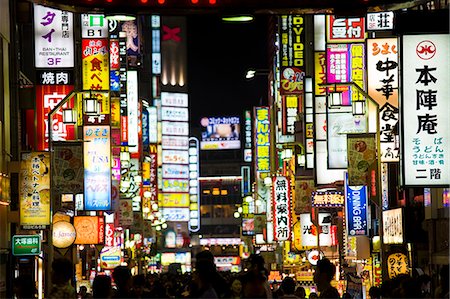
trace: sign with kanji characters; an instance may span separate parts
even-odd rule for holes
[[[270,112],[269,114],[270,108],[268,107],[255,107],[254,109],[255,129],[255,145],[256,149],[255,153],[256,171],[259,172],[270,172]]]
[[[128,145],[130,153],[138,153],[140,143],[138,133],[140,131],[139,124],[139,112],[138,89],[138,75],[136,69],[131,71],[127,71],[127,105],[128,137]]]
[[[38,84],[43,85],[72,85],[74,84],[74,80],[73,71],[71,70],[55,70],[49,69],[45,70],[39,69],[36,71]]]
[[[404,184],[409,185],[437,186],[450,184],[450,125],[450,108],[449,63],[450,39],[448,34],[430,34],[426,35],[403,35],[403,49],[402,68],[403,74],[402,117],[403,121],[402,149]]]
[[[83,128],[84,144],[84,192],[85,210],[111,210],[111,156],[110,133],[110,126],[86,126]]]
[[[50,223],[50,152],[32,152],[30,153],[23,153],[21,158],[19,179],[20,215],[20,224],[23,229],[45,229]]]
[[[281,67],[280,68],[280,92],[282,95],[293,94],[302,94],[304,89],[303,77],[305,76],[305,45],[305,35],[304,31],[305,27],[304,21],[304,17],[300,15],[283,15],[279,17],[280,25],[280,44],[279,59]]]
[[[403,244],[403,225],[402,208],[398,208],[396,209],[386,210],[382,212],[383,226],[383,244]]]
[[[41,252],[41,240],[40,235],[14,235],[12,238],[12,252],[14,256],[20,256],[39,255]]]
[[[344,195],[339,191],[316,191],[318,192],[313,192],[311,193],[312,203],[312,207],[340,207],[344,206]]]
[[[38,150],[48,150],[49,130],[48,116],[49,112],[55,108],[73,89],[73,85],[36,85],[36,109],[37,121],[36,125],[37,129],[37,146]],[[52,141],[63,141],[75,139],[75,132],[73,124],[63,124],[63,109],[73,107],[73,100],[71,99],[66,102],[62,107],[53,114],[52,121]]]
[[[252,162],[252,147],[253,143],[252,136],[252,118],[251,111],[247,110],[245,111],[244,122],[244,162]]]
[[[76,235],[75,244],[104,244],[105,225],[103,216],[75,216],[73,225],[76,231]]]
[[[73,13],[34,4],[34,22],[35,44],[35,64],[36,68],[69,68],[74,67],[74,47],[73,24]]]
[[[327,43],[336,43],[359,42],[364,42],[365,38],[365,18],[337,18],[332,15],[327,15]]]
[[[289,180],[285,177],[279,176],[273,177],[272,190],[273,212],[273,225],[274,241],[283,241],[291,239],[291,195],[290,184]]]
[[[108,19],[106,19],[104,15],[100,14],[81,14],[81,26],[82,38],[108,38],[109,31],[108,24]]]
[[[372,164],[376,161],[376,139],[375,134],[368,133],[364,134],[347,134],[347,149],[348,169],[348,173],[349,185],[354,186],[367,185],[367,182],[370,181],[370,173],[369,169]]]
[[[368,235],[368,208],[367,210],[368,199],[367,186],[350,186],[348,183],[348,175],[346,172],[345,177],[345,209],[347,234],[350,236]]]
[[[303,95],[287,95],[282,97],[282,134],[287,135],[294,135],[295,131],[295,122],[297,121],[299,113],[302,112]]]
[[[301,246],[315,247],[319,245],[317,240],[317,236],[319,233],[320,246],[332,246],[331,227],[331,213],[319,213],[319,231],[317,228],[311,221],[311,214],[306,213],[304,214],[300,214]]]
[[[386,12],[367,13],[367,19],[366,17],[367,23],[367,30],[369,31],[373,31],[392,30],[394,26],[394,12],[392,11],[388,11]]]
[[[313,179],[296,179],[295,184],[295,205],[294,210],[297,214],[309,212],[311,208],[311,197],[312,193],[316,190],[315,183]]]
[[[381,162],[399,162],[399,149],[395,141],[399,136],[394,133],[394,128],[398,126],[399,115],[398,110],[399,92],[398,94],[399,81],[398,72],[399,66],[397,38],[381,38],[377,39],[367,39],[367,66],[368,88],[368,93],[379,106],[379,119]]]
[[[387,264],[389,280],[401,274],[409,274],[409,269],[410,269],[408,256],[403,253],[394,253],[389,255],[387,259]]]
[[[82,66],[83,90],[109,90],[110,86],[109,79],[110,75],[109,66],[109,50],[110,46],[107,39],[82,39]]]

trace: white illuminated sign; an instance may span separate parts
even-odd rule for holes
[[[187,122],[189,119],[189,113],[188,108],[174,107],[169,107],[163,106],[161,109],[161,119],[164,121],[183,121]]]
[[[175,93],[161,92],[161,102],[163,106],[180,107],[188,107],[188,95],[184,93]]]
[[[175,122],[163,121],[162,124],[162,134],[165,135],[188,136],[189,134],[189,124],[186,122]]]
[[[382,212],[383,222],[383,244],[403,244],[403,228],[402,209],[400,208],[390,210],[386,210]]]
[[[394,21],[394,14],[393,10],[388,12],[384,12],[368,13],[366,18],[367,22],[367,30],[370,31],[390,30],[393,29]]]
[[[274,234],[274,241],[282,241],[290,239],[291,229],[291,208],[290,187],[289,180],[285,177],[278,176],[273,178],[272,193],[273,191],[273,212]]]
[[[311,216],[308,212],[307,214],[300,214],[300,220],[301,240],[302,246],[318,246],[317,241],[317,234],[319,233],[317,228],[311,221]],[[320,241],[320,246],[332,246],[331,227],[331,221],[324,223],[324,220],[329,220],[332,214],[328,213],[319,213],[319,227],[320,233],[319,237]]]
[[[99,14],[81,14],[81,24],[82,38],[108,38],[109,29],[108,26],[108,21],[103,15]]]
[[[196,232],[200,230],[200,198],[199,196],[200,192],[199,175],[200,171],[199,166],[199,142],[197,138],[191,137],[189,140],[189,195],[190,201],[189,208],[190,212],[189,227],[189,231]]]
[[[128,122],[128,144],[130,153],[135,153],[139,152],[138,122],[138,82],[137,71],[127,71],[127,100]]]

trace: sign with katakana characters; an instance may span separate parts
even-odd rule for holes
[[[105,229],[104,216],[74,216],[74,225],[76,232],[76,238],[74,244],[104,244]]]
[[[399,149],[395,141],[399,136],[394,133],[394,128],[398,126],[398,122],[399,116],[398,111],[398,107],[399,92],[398,94],[399,80],[398,74],[399,66],[399,55],[397,42],[397,38],[381,38],[377,39],[367,39],[367,60],[368,94],[376,101],[379,106],[379,119],[381,162],[399,162]]]
[[[73,25],[73,13],[34,4],[34,22],[35,44],[35,64],[36,68],[69,68],[74,67],[74,48]]]
[[[322,51],[319,52],[315,52],[314,54],[315,66],[315,75],[314,80],[315,78],[315,95],[318,96],[322,96],[326,95],[326,87],[319,86],[322,84],[326,84],[327,83],[327,79],[326,60],[326,52]]]
[[[272,188],[273,214],[273,225],[274,241],[283,241],[291,239],[291,203],[290,184],[289,180],[285,177],[277,176],[273,178]]]
[[[74,83],[73,71],[71,70],[55,70],[49,69],[45,70],[39,69],[36,71],[38,84],[43,85],[73,85]]]
[[[332,15],[327,15],[327,43],[336,43],[359,42],[364,42],[365,38],[365,18],[337,18]]]
[[[409,274],[409,269],[410,269],[408,256],[403,253],[394,253],[389,255],[387,259],[387,264],[389,280],[401,274]]]
[[[104,15],[100,14],[81,14],[81,26],[82,38],[108,38],[109,30],[108,23],[108,19],[106,19]]]
[[[368,13],[367,16],[367,30],[369,31],[373,31],[392,30],[394,26],[394,12],[392,11],[387,11],[389,12],[384,12]]]
[[[50,223],[50,152],[32,152],[30,153],[23,153],[22,156],[20,166],[19,184],[20,210],[20,224],[23,229],[45,229]]]
[[[37,125],[36,123],[37,131],[37,146],[38,150],[48,150],[49,130],[48,114],[52,110],[73,90],[73,85],[36,85],[36,107]],[[63,119],[63,109],[73,107],[73,99],[66,102],[62,107],[53,114],[52,121],[52,141],[66,141],[75,139],[75,132],[73,124],[64,124]]]
[[[332,246],[331,227],[331,213],[319,213],[319,231],[317,228],[311,221],[311,213],[306,213],[304,214],[300,214],[301,246],[313,247],[317,247],[319,245],[317,236],[319,233],[320,246]],[[327,221],[324,224],[324,219]]]
[[[163,216],[166,220],[167,221],[181,222],[185,222],[189,221],[189,208],[162,208],[161,211]]]
[[[110,46],[107,39],[82,39],[82,67],[83,89],[86,90],[109,90],[110,86],[109,77],[110,77],[109,64],[109,50]]]
[[[383,226],[383,244],[403,244],[403,225],[402,208],[398,208],[396,209],[386,210],[382,212]]]
[[[304,89],[303,77],[305,76],[305,54],[305,35],[304,31],[305,27],[304,21],[304,17],[300,15],[283,15],[279,17],[280,23],[280,43],[281,47],[279,52],[280,70],[281,77],[280,82],[280,92],[282,95],[293,94],[302,94]]]
[[[40,235],[14,235],[12,238],[12,254],[15,256],[20,256],[39,255],[41,252],[41,240]]]
[[[111,156],[110,133],[110,126],[86,126],[83,128],[84,144],[84,192],[85,210],[111,210]]]
[[[270,118],[269,107],[254,107],[255,131],[255,144],[256,149],[255,153],[256,171],[259,172],[270,172]]]
[[[449,63],[450,39],[448,34],[430,34],[426,35],[403,35],[403,53],[402,68],[403,74],[402,117],[403,121],[402,149],[404,184],[409,185],[437,186],[450,184],[450,123],[449,113],[450,109]]]
[[[298,116],[302,111],[303,95],[287,95],[282,97],[282,134],[287,135],[294,135],[295,131],[295,123],[299,116]]]

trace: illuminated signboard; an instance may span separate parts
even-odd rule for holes
[[[409,261],[408,256],[402,253],[393,253],[388,256],[387,261],[388,273],[389,279],[391,279],[401,274],[409,274],[410,270]]]
[[[189,194],[185,193],[159,193],[158,195],[160,207],[189,207],[189,201],[190,203]]]
[[[157,108],[152,106],[147,108],[148,112],[149,132],[149,142],[150,144],[154,144],[158,143],[158,129],[157,112]],[[184,135],[188,135],[188,127],[186,130],[187,133]]]
[[[162,134],[165,135],[188,136],[189,134],[189,126],[188,122],[175,122],[163,121],[161,122],[162,130]]]
[[[74,67],[73,13],[34,4],[34,15],[35,53],[35,66],[38,68],[55,68]]]
[[[70,246],[75,242],[76,236],[76,231],[74,227],[70,222],[63,221],[59,221],[55,223],[53,223],[53,237],[52,241],[53,245],[57,248],[66,248]]]
[[[449,71],[449,51],[450,39],[448,34],[429,34],[425,35],[403,35],[403,59],[402,63],[403,79],[403,92],[402,99],[407,99],[411,101],[402,105],[402,118],[409,120],[403,123],[402,145],[403,165],[403,176],[405,185],[420,185],[428,187],[450,184],[450,131],[450,100]]]
[[[392,30],[394,26],[394,12],[392,11],[387,11],[389,12],[384,12],[368,13],[366,18],[367,22],[367,30],[369,31],[373,31]]]
[[[71,70],[57,70],[47,69],[43,70],[41,69],[36,71],[37,77],[37,84],[42,85],[73,85],[74,83],[74,78],[73,71]]]
[[[162,138],[162,148],[165,149],[186,149],[187,146],[188,148],[189,142],[189,138],[186,136],[173,136],[163,135]]]
[[[311,221],[311,216],[308,212],[307,214],[300,214],[300,220],[301,240],[302,246],[309,246],[314,247],[318,246],[317,241],[317,234],[320,232],[319,238],[320,242],[320,246],[331,246],[332,244],[331,221],[330,216],[331,218],[331,213],[319,213],[319,232],[315,225]],[[329,221],[323,221],[327,219]]]
[[[162,182],[162,191],[165,192],[189,192],[189,180],[185,179],[164,179],[163,177]]]
[[[252,125],[251,112],[247,110],[246,112],[245,110],[245,122],[244,127],[245,125],[244,148],[244,162],[252,162]]]
[[[163,164],[188,164],[189,154],[188,156],[188,151],[176,150],[163,150],[162,155],[162,160]]]
[[[190,212],[189,227],[189,232],[196,232],[200,230],[200,204],[199,175],[200,171],[199,164],[199,142],[197,138],[191,137],[189,140],[189,195],[190,201],[189,208]]]
[[[49,127],[48,124],[48,113],[52,110],[73,90],[73,86],[69,85],[36,85],[36,95],[37,135],[37,148],[40,150],[48,150]],[[75,140],[74,124],[64,124],[63,122],[62,109],[64,109],[72,107],[71,99],[62,106],[63,107],[54,113],[52,121],[52,141],[58,141]]]
[[[161,111],[161,120],[166,121],[182,121],[187,122],[189,119],[189,113],[188,108],[162,106]]]
[[[20,204],[20,224],[23,229],[45,229],[50,223],[50,152],[32,152],[22,154],[20,165],[20,186],[19,190]]]
[[[184,93],[177,93],[161,92],[161,102],[163,106],[180,107],[188,107],[188,95]]]
[[[399,162],[399,148],[396,144],[396,140],[399,136],[394,133],[394,128],[398,126],[399,112],[398,108],[399,106],[399,51],[397,42],[397,38],[381,38],[377,39],[367,39],[367,64],[368,94],[378,103],[380,112],[379,119],[381,162]]]
[[[84,141],[89,141],[84,143],[84,187],[85,209],[88,210],[111,210],[111,158],[110,135],[110,126],[86,126],[83,128],[84,136]]]
[[[365,38],[365,18],[337,18],[332,15],[327,15],[327,42],[332,43],[360,42],[364,42]]]
[[[273,196],[273,212],[274,234],[274,241],[282,241],[290,239],[291,231],[291,210],[290,185],[289,180],[285,177],[278,176],[273,178],[272,192]]]
[[[103,247],[100,253],[100,265],[102,269],[113,269],[121,264],[122,260],[122,250],[120,246],[107,246]]]
[[[403,227],[402,208],[396,208],[398,209],[386,210],[382,212],[383,224],[383,244],[403,244]]]
[[[104,244],[104,218],[101,216],[74,216],[74,226],[76,231],[76,235],[75,244]]]
[[[270,120],[269,107],[254,107],[255,119],[255,145],[256,149],[255,153],[256,161],[256,171],[261,172],[270,172]]]
[[[167,164],[162,165],[162,177],[165,178],[189,178],[189,166],[187,165]]]
[[[138,80],[137,71],[127,71],[127,107],[128,133],[128,144],[130,153],[135,153],[139,152],[139,143],[138,130],[139,132],[138,123]]]
[[[297,120],[298,115],[302,110],[302,102],[303,100],[301,96],[293,95],[288,96],[282,96],[282,134],[287,135],[294,135],[295,131],[295,123]]]
[[[83,85],[83,90],[109,90],[109,78],[110,74],[109,69],[109,44],[107,39],[82,39],[82,63]]]
[[[323,192],[317,191],[319,192],[313,192],[311,193],[312,197],[312,206],[315,207],[340,207],[344,206],[344,197],[340,191],[327,191]]]
[[[162,207],[161,212],[166,221],[182,222],[186,222],[189,221],[189,215],[190,213],[189,208],[163,208]]]
[[[82,38],[108,38],[109,29],[108,26],[108,21],[104,15],[98,14],[81,14],[81,28]]]
[[[346,213],[346,225],[348,236],[368,235],[368,201],[367,186],[352,186],[348,185],[348,174],[346,173],[345,181],[345,185]]]
[[[205,117],[201,119],[201,123],[202,129],[200,146],[201,150],[209,150],[232,149],[240,149],[240,121],[239,117]]]

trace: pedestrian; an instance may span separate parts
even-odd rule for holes
[[[214,255],[208,250],[204,250],[196,254],[196,264],[200,262],[203,266],[212,264],[211,273],[210,272],[211,278],[211,284],[219,298],[229,298],[231,295],[229,285],[222,275],[217,271],[214,260]]]
[[[243,275],[241,280],[243,284],[243,298],[268,298],[272,299],[272,292],[269,285],[267,280],[268,272],[265,266],[265,262],[263,257],[257,254],[251,254],[249,258],[250,265],[247,272]]]
[[[106,275],[98,275],[94,278],[93,285],[93,298],[107,298],[107,299],[111,298],[112,294],[112,288],[111,277]]]
[[[113,294],[112,298],[129,298],[131,297],[131,293],[132,277],[131,272],[129,268],[125,266],[119,266],[114,269],[113,274],[114,275],[112,275],[117,288],[116,292]]]
[[[20,275],[14,279],[13,282],[13,293],[15,294],[15,298],[20,299],[31,298],[35,298],[36,290],[35,282],[34,281],[31,276],[32,275]]]
[[[231,289],[231,298],[234,299],[242,298],[242,284],[240,280],[241,279],[236,278],[235,277],[233,281],[232,281],[230,289]]]
[[[435,293],[435,298],[449,298],[449,265],[443,265],[440,270],[439,273],[440,279],[440,283],[438,287],[436,288]]]
[[[196,261],[195,267],[194,280],[196,284],[196,294],[192,294],[194,298],[219,298],[217,293],[213,286],[215,266],[216,265],[207,259],[200,259]]]
[[[381,295],[381,291],[380,288],[376,287],[377,286],[372,286],[369,290],[369,295],[370,299],[380,299]]]
[[[52,278],[53,286],[49,294],[48,299],[58,299],[65,298],[76,299],[77,295],[75,290],[70,282],[73,277],[73,267],[72,262],[67,259],[62,258],[58,258],[53,261],[52,266]]]
[[[309,299],[318,299],[319,298],[317,294],[318,293],[312,292],[309,294]]]
[[[331,280],[333,279],[335,272],[335,267],[327,258],[323,258],[317,262],[316,269],[314,275],[314,280],[320,293],[320,299],[325,298],[335,298],[339,299],[340,297],[339,293],[335,288],[331,286]]]
[[[300,298],[294,295],[296,283],[292,277],[287,276],[287,277],[284,278],[281,284],[281,287],[283,294],[280,298],[285,299],[296,299]]]
[[[304,288],[305,287],[299,286],[298,286],[295,291],[294,293],[297,297],[301,299],[305,299],[306,297],[306,292]]]
[[[80,285],[78,296],[79,299],[88,299],[92,298],[91,294],[88,293],[88,290],[86,286],[82,285],[81,287]]]
[[[343,292],[342,299],[352,299],[352,297],[349,293],[345,292],[344,294]]]

